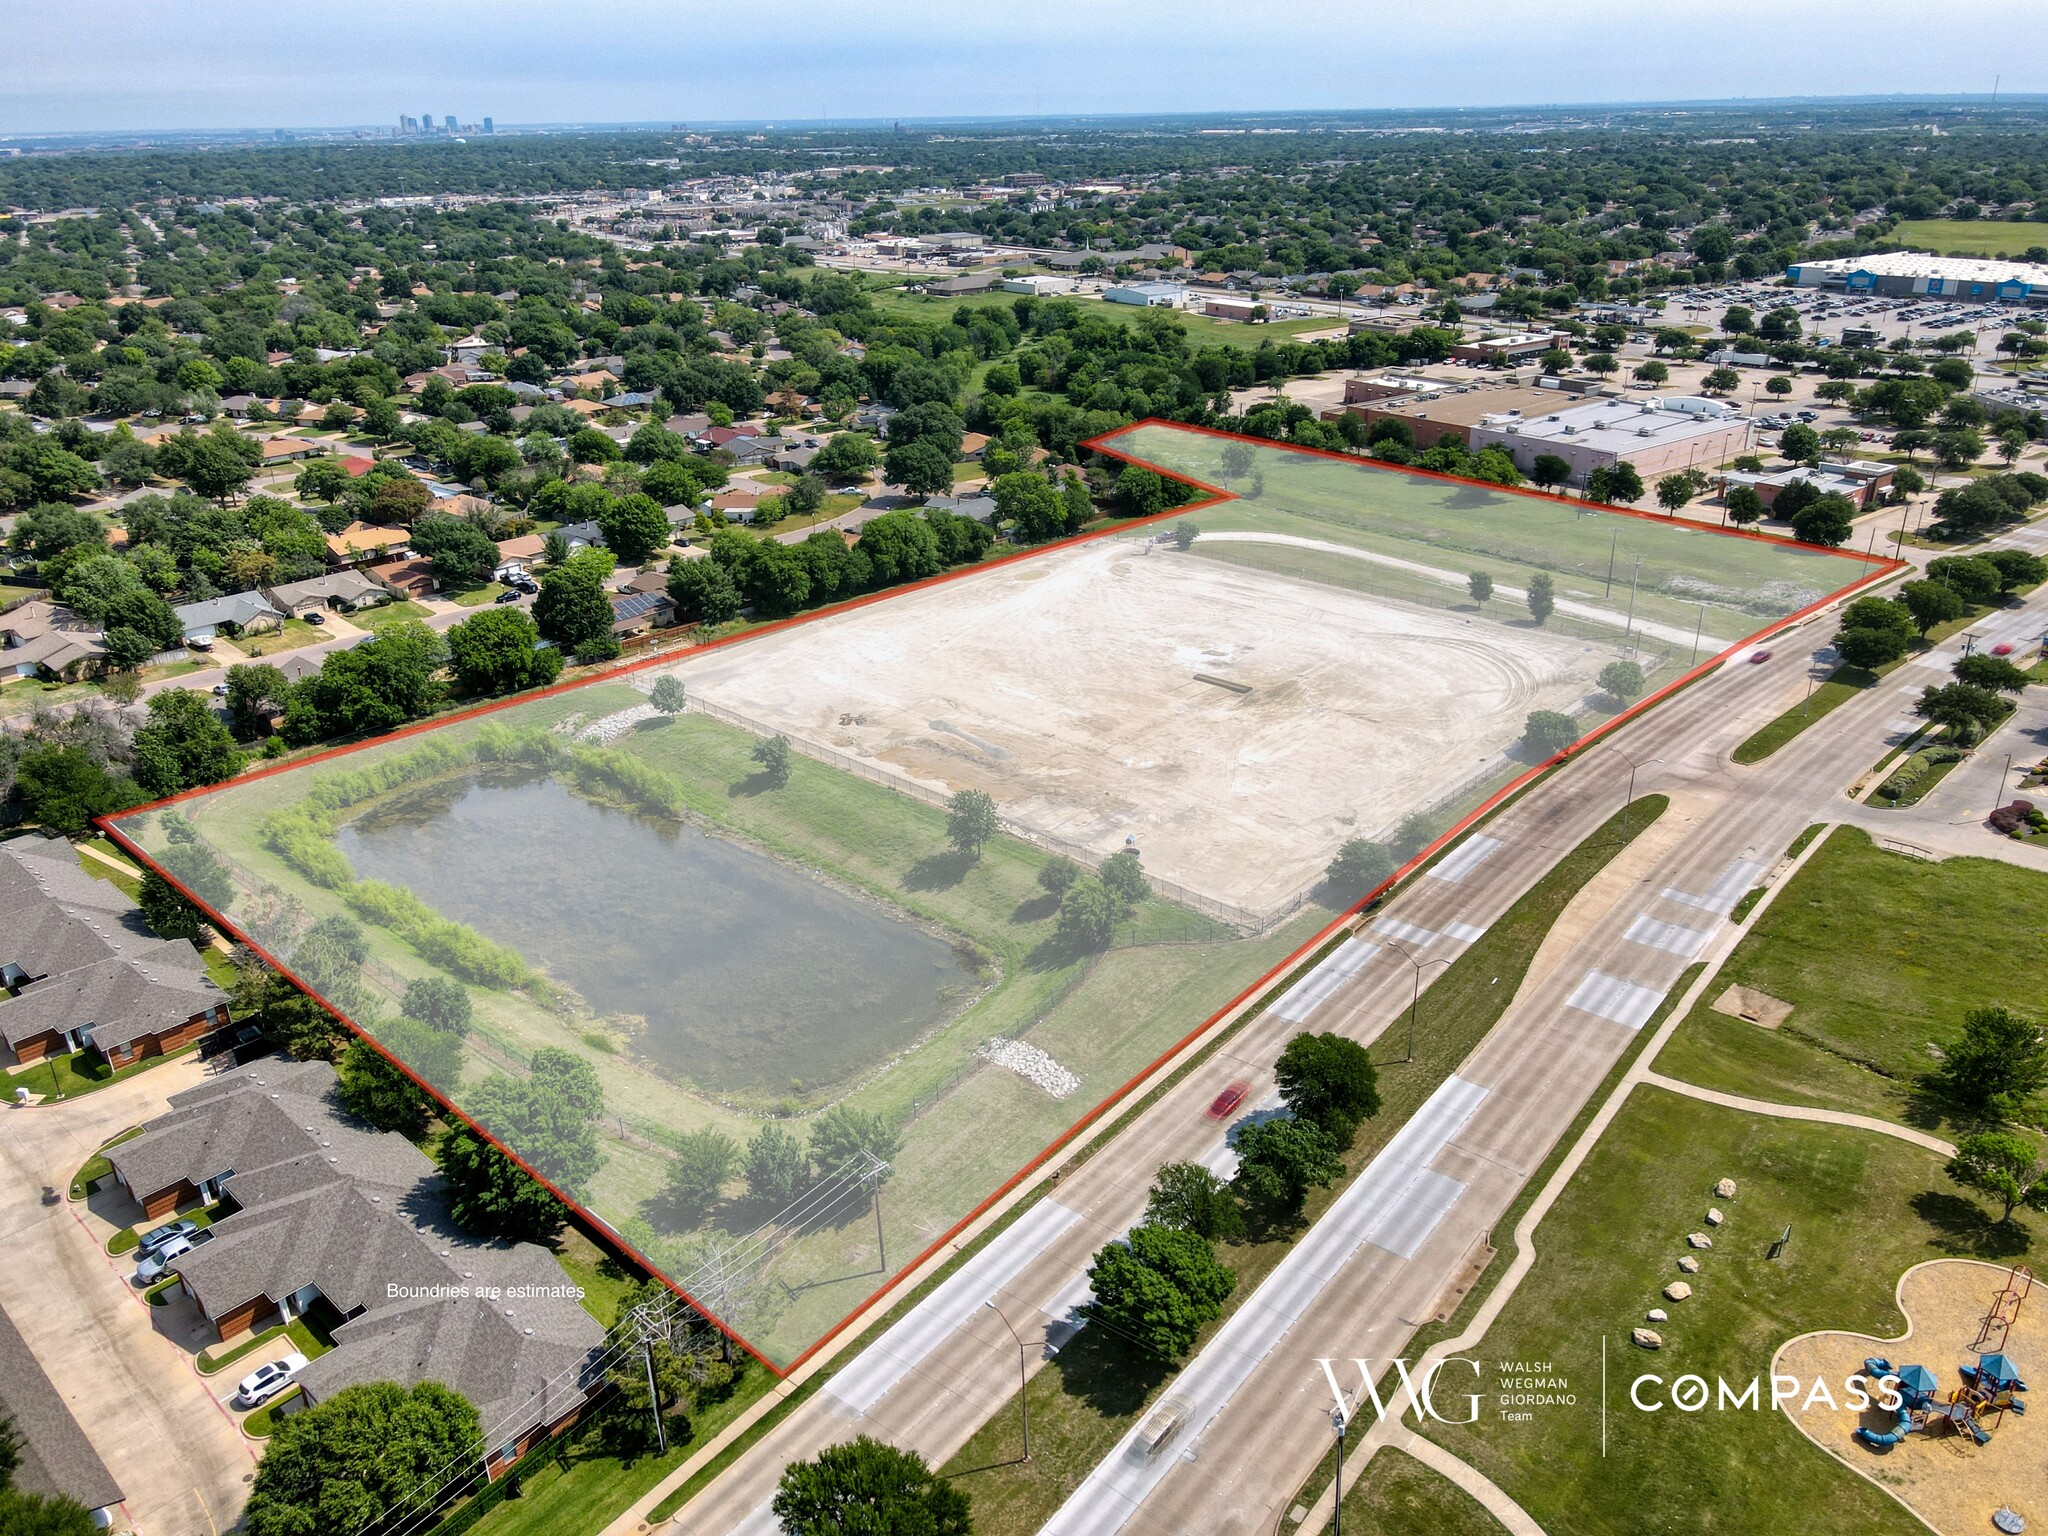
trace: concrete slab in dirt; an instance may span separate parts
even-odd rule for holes
[[[1738,985],[1730,985],[1711,1005],[1714,1011],[1745,1020],[1768,1029],[1777,1029],[1793,1011],[1793,1004],[1756,990]]]

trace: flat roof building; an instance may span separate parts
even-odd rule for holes
[[[1911,252],[1887,252],[1870,255],[1794,264],[1787,269],[1787,276],[1798,287],[1837,287],[1849,292],[1961,301],[2048,304],[2048,263],[1965,257],[1947,257]]]
[[[1561,404],[1558,392],[1523,386],[1461,386],[1409,380],[1423,386],[1414,392],[1350,401],[1354,386],[1362,395],[1374,389],[1373,380],[1347,381],[1347,404],[1337,413],[1363,416],[1369,428],[1384,420],[1396,420],[1407,426],[1420,449],[1448,440],[1466,447],[1476,447],[1471,434],[1482,421],[1525,417],[1554,410]]]
[[[1153,282],[1127,284],[1106,288],[1102,294],[1105,301],[1138,306],[1167,307],[1177,306],[1184,292],[1177,284]]]
[[[1646,480],[1689,467],[1711,468],[1746,447],[1748,422],[1715,402],[1686,402],[1717,407],[1713,412],[1668,409],[1656,396],[1639,400],[1607,399],[1570,405],[1540,415],[1490,416],[1472,426],[1467,446],[1475,452],[1492,445],[1506,450],[1523,473],[1531,473],[1536,457],[1550,453],[1570,465],[1570,483],[1581,485],[1593,470],[1628,461]]]

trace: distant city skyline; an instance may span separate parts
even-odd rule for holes
[[[929,0],[871,0],[826,11],[768,4],[737,27],[714,27],[708,6],[623,0],[577,15],[575,28],[532,0],[451,0],[434,8],[367,0],[340,11],[215,0],[198,28],[189,9],[95,0],[14,0],[0,79],[0,134],[384,127],[396,134],[407,103],[436,102],[436,122],[516,124],[874,120],[1218,111],[1358,110],[1916,94],[2048,91],[2048,55],[2006,47],[2039,23],[2031,0],[1952,0],[1935,26],[1921,13],[1829,0],[1786,9],[1764,0],[1675,0],[1654,9],[1624,0],[1558,0],[1541,7],[1463,0],[1366,16],[1337,0],[1294,0],[1256,13],[1216,0],[1131,0],[1112,8],[1058,0],[998,11],[940,6]],[[403,39],[364,68],[373,39]]]

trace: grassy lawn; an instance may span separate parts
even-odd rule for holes
[[[45,589],[0,581],[0,611],[16,604],[44,594]]]
[[[136,1126],[122,1132],[103,1143],[99,1151],[82,1166],[74,1176],[70,1186],[70,1199],[84,1201],[93,1182],[112,1174],[112,1166],[104,1154],[109,1149],[142,1134],[143,1127]]]
[[[1346,1173],[1331,1189],[1311,1192],[1298,1227],[1254,1233],[1243,1242],[1221,1245],[1217,1255],[1238,1278],[1228,1309],[1243,1304],[1284,1256],[1294,1238],[1319,1218],[1424,1100],[1462,1063],[1502,1015],[1545,936],[1574,895],[1624,847],[1619,813],[1566,856],[1434,982],[1421,1009],[1413,1064],[1390,1061],[1380,1067],[1383,1112],[1363,1128],[1345,1159]],[[1001,1465],[1017,1453],[1018,1424],[1009,1408],[996,1413],[946,1466],[948,1473],[968,1476],[981,1536],[1024,1536],[1039,1529],[1166,1386],[1173,1370],[1103,1329],[1083,1329],[1028,1384],[1034,1449],[1031,1463]],[[1655,795],[1630,806],[1630,836],[1639,835],[1669,803]],[[1398,1029],[1383,1040],[1376,1054],[1390,1057],[1406,1046]]]
[[[241,1427],[245,1434],[256,1439],[265,1439],[273,1432],[277,1422],[277,1409],[301,1397],[301,1389],[293,1386],[243,1419]]]
[[[1705,997],[1660,1054],[1656,1067],[1667,1074],[1728,1092],[1847,1110],[1932,1128],[1954,1124],[1945,1106],[1918,1083],[1938,1062],[1927,1046],[1955,1037],[1969,1008],[1999,1003],[2038,1012],[2042,966],[2048,962],[2048,930],[2030,919],[2048,899],[2048,875],[1988,859],[1958,857],[1934,864],[1879,850],[1863,831],[1837,828],[1734,950],[1712,993],[1718,997],[1724,983],[1747,986],[1794,1004],[1793,1013],[1775,1032],[1711,1010]]]
[[[583,1289],[582,1305],[600,1324],[610,1327],[616,1315],[618,1301],[639,1278],[626,1270],[573,1227],[566,1227],[555,1247],[555,1255],[571,1280]]]
[[[131,875],[110,867],[99,859],[80,858],[80,867],[88,875],[106,881],[122,891],[132,900],[138,899],[141,887],[141,873]],[[123,869],[135,867],[123,856]]]
[[[275,1345],[281,1353],[296,1350],[310,1361],[333,1348],[331,1341],[320,1336],[299,1317],[287,1324],[267,1329],[219,1353],[208,1351],[197,1356],[196,1367],[203,1374],[214,1374],[237,1362]]]
[[[9,1078],[9,1086],[25,1086],[52,1099],[73,1099],[134,1076],[166,1061],[178,1059],[197,1050],[196,1042],[160,1056],[150,1057],[117,1069],[110,1068],[96,1051],[89,1049],[67,1054],[47,1057]]]
[[[1927,250],[1944,255],[1988,256],[2018,259],[2030,248],[2048,245],[2048,222],[2009,222],[1989,220],[1950,220],[1933,219],[1903,221],[1895,227],[1889,239],[1907,247]]]
[[[276,629],[257,633],[245,633],[234,641],[235,646],[251,659],[258,659],[300,647],[322,638],[321,630],[294,616],[286,618]]]
[[[40,707],[52,707],[100,695],[96,685],[84,682],[70,683],[52,683],[33,678],[10,678],[0,684],[0,717],[29,713]]]
[[[423,605],[407,600],[400,600],[376,607],[362,610],[347,616],[350,622],[360,628],[374,632],[394,624],[412,620],[425,620],[432,612]]]
[[[599,1431],[588,1434],[568,1445],[561,1456],[521,1476],[521,1497],[500,1503],[469,1529],[487,1536],[563,1536],[600,1531],[745,1411],[774,1385],[773,1377],[751,1362],[736,1380],[733,1392],[693,1416],[689,1439],[672,1443],[667,1454],[622,1458],[606,1451]]]
[[[471,608],[492,604],[498,596],[508,589],[502,582],[488,581],[460,590],[443,587],[441,594],[458,606]]]
[[[1343,1500],[1341,1527],[1362,1536],[1484,1536],[1504,1530],[1479,1502],[1424,1463],[1402,1452],[1389,1449],[1376,1454],[1361,1480],[1350,1488]]]
[[[1746,1411],[1638,1413],[1627,1401],[1628,1385],[1639,1372],[1723,1378],[1736,1388],[1769,1373],[1771,1354],[1788,1337],[1821,1327],[1895,1335],[1903,1323],[1892,1299],[1897,1276],[1915,1262],[1950,1255],[1996,1256],[2025,1251],[2032,1238],[2026,1227],[1998,1228],[1981,1206],[1955,1192],[1935,1155],[1869,1133],[1746,1115],[1646,1087],[1637,1090],[1538,1231],[1538,1261],[1480,1347],[1484,1361],[1550,1362],[1544,1374],[1566,1379],[1576,1404],[1535,1408],[1530,1422],[1507,1422],[1488,1410],[1469,1428],[1431,1423],[1428,1434],[1503,1486],[1545,1529],[1589,1536],[1644,1532],[1776,1533],[1787,1529],[1787,1510],[1827,1510],[1826,1530],[1897,1529],[1900,1515],[1888,1496],[1814,1447],[1781,1413]],[[1648,1361],[1627,1339],[1678,1272],[1673,1264],[1723,1176],[1741,1186],[1689,1300],[1672,1308],[1662,1352]],[[1609,1358],[1608,1441],[1601,1458],[1601,1352],[1604,1338]],[[1795,1236],[1782,1258],[1766,1259],[1767,1247],[1789,1221]]]
[[[1735,748],[1731,755],[1734,762],[1745,765],[1760,762],[1787,744],[1809,726],[1852,698],[1876,685],[1879,676],[1862,668],[1842,666],[1812,689],[1810,696],[1769,723]]]

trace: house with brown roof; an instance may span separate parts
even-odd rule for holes
[[[431,560],[415,558],[385,562],[368,567],[368,573],[403,599],[419,599],[431,596],[437,589],[438,584]]]
[[[389,528],[352,521],[340,532],[326,537],[330,560],[339,564],[348,564],[403,548],[409,540],[409,531],[403,528]]]
[[[272,437],[261,444],[262,464],[269,465],[307,459],[321,455],[325,450],[325,445],[309,439],[290,437]],[[314,407],[314,420],[320,412]]]
[[[0,616],[0,672],[21,677],[45,677],[66,681],[76,680],[99,667],[105,653],[101,628],[68,607],[51,599],[37,598],[19,605]]]

